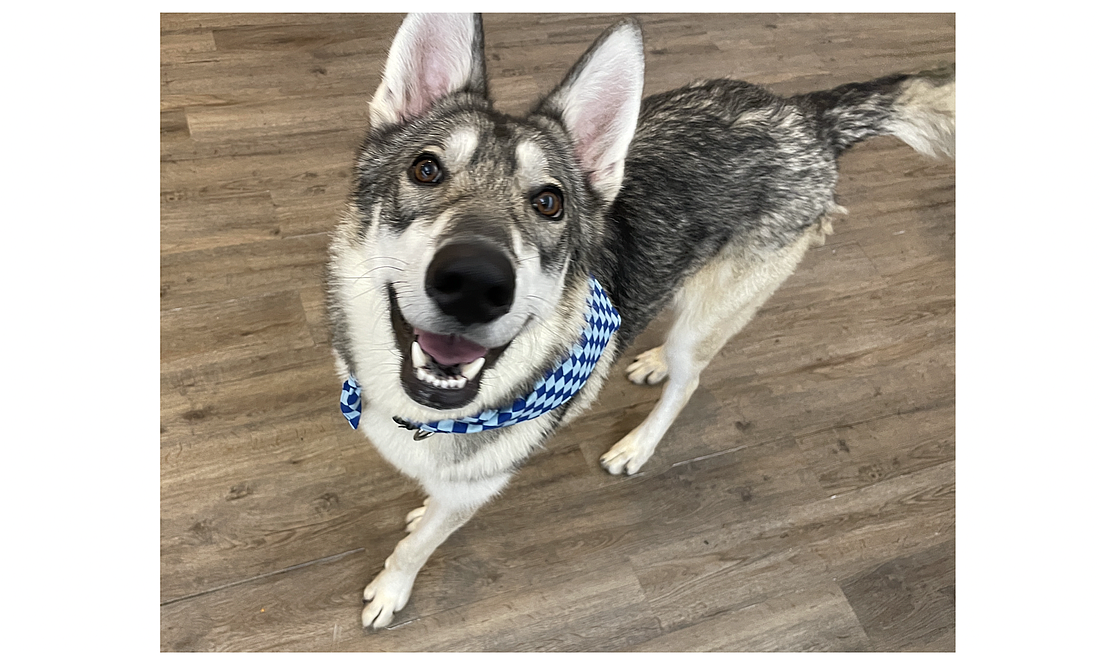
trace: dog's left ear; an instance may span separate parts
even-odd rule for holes
[[[370,104],[371,129],[407,122],[427,112],[435,102],[454,92],[463,91],[487,97],[487,83],[481,15],[474,14],[409,14],[403,22],[391,45],[382,80]]]
[[[623,179],[625,158],[637,124],[644,80],[644,59],[641,29],[636,21],[627,18],[606,30],[574,66],[559,87],[546,98],[535,112],[559,116],[572,138],[577,159],[596,192],[609,204],[617,195]]]

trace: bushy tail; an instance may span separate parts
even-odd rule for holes
[[[838,155],[854,144],[875,135],[892,134],[926,156],[946,155],[953,158],[955,151],[955,66],[911,75],[892,75],[867,82],[847,84],[830,90],[811,93],[800,97],[817,116],[825,136]]]

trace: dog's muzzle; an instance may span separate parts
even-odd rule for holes
[[[404,354],[401,372],[402,384],[407,394],[419,404],[438,409],[452,409],[468,404],[477,396],[482,372],[491,367],[508,344],[490,348],[472,339],[469,332],[508,314],[513,305],[516,288],[516,272],[511,260],[502,249],[487,240],[467,237],[450,241],[437,250],[425,273],[424,286],[426,294],[437,308],[443,323],[436,322],[438,332],[411,325],[400,312],[394,290],[390,288],[392,321],[397,344]]]

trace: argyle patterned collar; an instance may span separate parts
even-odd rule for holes
[[[509,426],[538,417],[560,406],[575,395],[585,384],[611,337],[621,324],[621,318],[595,277],[589,277],[588,305],[585,313],[586,325],[579,340],[573,347],[570,354],[544,376],[527,396],[517,398],[509,405],[496,409],[486,410],[475,416],[419,424],[394,417],[394,422],[415,432],[414,439],[423,439],[436,432],[462,434]],[[357,430],[362,408],[361,389],[353,374],[344,384],[340,404],[342,412],[353,428]]]

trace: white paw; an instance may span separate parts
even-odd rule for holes
[[[641,353],[626,369],[627,377],[632,382],[639,385],[655,385],[666,379],[668,374],[668,368],[664,358],[663,345]]]
[[[646,440],[639,437],[637,428],[622,439],[600,458],[601,466],[614,476],[625,472],[628,476],[636,473],[653,454],[655,447],[645,443]]]
[[[407,576],[389,568],[387,563],[387,567],[364,589],[364,600],[367,604],[362,611],[362,624],[364,628],[370,627],[376,629],[384,627],[390,624],[394,613],[404,608],[410,596],[415,576]]]
[[[406,524],[406,532],[411,534],[418,527],[423,516],[427,508],[430,498],[425,500],[423,505],[409,512],[405,518]]]

